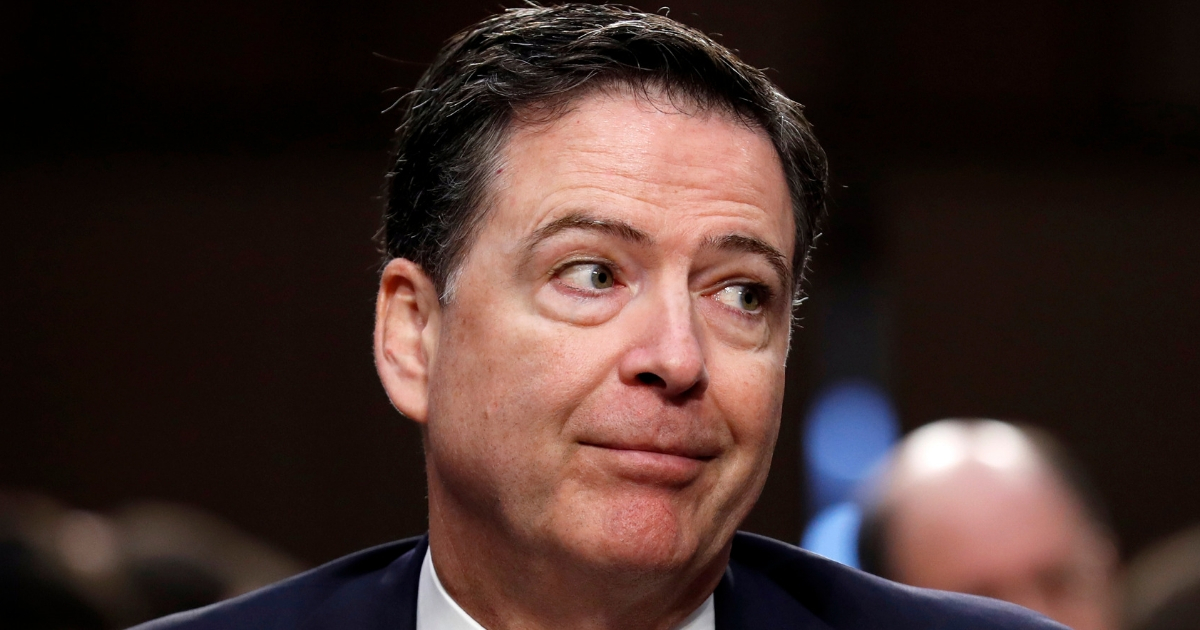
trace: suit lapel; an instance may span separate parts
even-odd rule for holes
[[[417,593],[419,582],[420,569],[428,547],[427,536],[422,536],[411,549],[392,561],[381,574],[365,580],[356,580],[345,585],[310,616],[300,628],[304,630],[415,630]]]
[[[731,561],[714,594],[716,621],[716,630],[831,630],[829,626],[765,575],[735,561]]]

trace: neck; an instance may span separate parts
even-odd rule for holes
[[[473,618],[488,630],[576,628],[582,630],[667,630],[676,627],[705,602],[720,581],[728,561],[730,544],[708,563],[663,572],[592,566],[551,545],[528,544],[505,532],[496,531],[495,523],[460,506],[437,488],[435,478],[431,475],[429,546],[439,578],[450,596]]]

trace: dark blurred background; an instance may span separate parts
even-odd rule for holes
[[[424,530],[426,509],[419,433],[391,409],[374,373],[370,348],[382,179],[394,117],[380,113],[418,77],[444,38],[502,7],[496,2],[275,1],[128,2],[0,4],[0,229],[5,245],[0,255],[0,487],[40,492],[81,508],[106,511],[140,498],[184,503],[209,511],[309,564]],[[812,510],[799,445],[805,411],[821,385],[849,376],[870,379],[890,394],[905,430],[943,416],[986,416],[1025,421],[1058,434],[1089,470],[1112,511],[1124,556],[1200,518],[1200,435],[1195,398],[1200,372],[1200,271],[1194,242],[1200,235],[1200,4],[1186,0],[979,3],[754,0],[672,2],[669,15],[714,34],[803,103],[831,157],[838,194],[814,264],[811,299],[800,310],[782,431],[771,479],[746,528],[796,542]]]

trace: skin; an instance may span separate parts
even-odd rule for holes
[[[889,570],[897,581],[916,586],[976,594],[1009,601],[1042,613],[1076,630],[1108,630],[1116,628],[1114,602],[1115,547],[1086,517],[1084,510],[1032,448],[1025,445],[1015,457],[989,464],[967,455],[953,465],[932,472],[901,456],[893,480],[887,545]]]
[[[680,112],[667,102],[614,91],[583,96],[565,116],[551,123],[515,128],[504,148],[485,221],[456,275],[453,298],[443,306],[425,273],[408,260],[394,260],[383,273],[377,308],[376,357],[381,378],[396,409],[424,426],[429,493],[431,554],[445,588],[470,615],[487,628],[671,628],[711,595],[726,566],[733,534],[762,491],[779,427],[791,317],[792,206],[780,160],[766,135],[717,113]]]

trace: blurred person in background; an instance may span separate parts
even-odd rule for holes
[[[1038,611],[1077,630],[1116,630],[1118,553],[1105,510],[1082,473],[1056,441],[1040,430],[992,420],[942,420],[917,429],[898,445],[868,494],[866,515],[859,533],[859,557],[864,570],[910,585],[981,595],[1010,601]]]
[[[55,550],[55,538],[65,511],[61,506],[40,496],[0,493],[0,628],[7,630],[105,630],[111,626],[98,606],[73,578],[70,567]]]
[[[109,630],[231,598],[302,571],[304,566],[210,514],[186,506],[149,502],[134,503],[109,514],[71,508],[39,493],[0,493],[0,630]]]
[[[1200,526],[1194,526],[1152,546],[1139,554],[1130,562],[1125,581],[1124,618],[1124,630],[1194,630],[1200,627]]]

